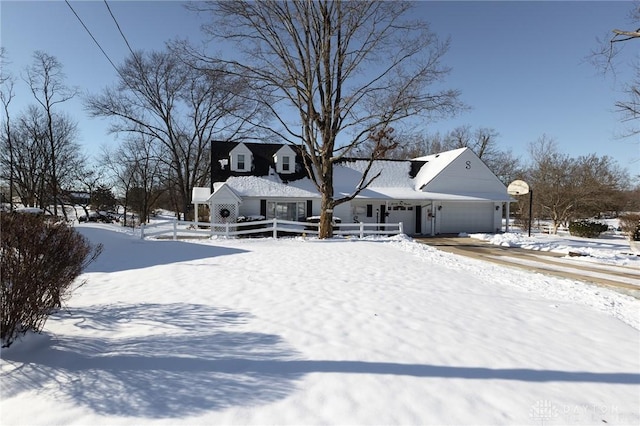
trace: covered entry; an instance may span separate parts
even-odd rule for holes
[[[387,208],[388,217],[386,217],[385,222],[392,223],[397,223],[402,222],[403,224],[404,233],[408,235],[412,235],[416,233],[416,208],[420,207],[408,202],[402,201],[393,201],[388,203]]]
[[[210,219],[211,223],[235,223],[238,217],[241,200],[227,184],[223,184],[217,188],[208,200],[211,211],[211,215]]]

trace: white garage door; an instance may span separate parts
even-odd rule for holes
[[[491,233],[495,232],[494,223],[494,218],[495,208],[493,203],[449,203],[443,204],[443,208],[439,212],[439,233],[457,233],[464,232],[468,233],[481,232],[487,232]]]

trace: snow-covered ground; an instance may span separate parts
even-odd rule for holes
[[[169,240],[141,240],[115,225],[87,224],[76,227],[94,243],[104,243],[104,253],[80,278],[87,281],[68,302],[69,309],[50,318],[42,335],[30,335],[2,352],[0,421],[3,425],[64,424],[163,424],[533,424],[640,424],[640,300],[591,285],[498,266],[441,252],[405,237],[320,240],[306,238],[173,241]],[[506,243],[520,246],[514,233]]]

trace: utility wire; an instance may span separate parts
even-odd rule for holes
[[[114,63],[88,28],[83,21],[76,12],[71,5],[68,0],[65,0],[65,2],[71,10],[86,31],[112,66],[121,76],[120,71]]]
[[[144,102],[137,91],[128,81],[111,59],[76,12],[70,4],[68,0],[65,0],[65,2],[71,10],[106,58],[121,78],[124,83],[129,87],[134,95],[142,102]],[[142,69],[142,66],[138,57],[133,51],[129,43],[121,29],[106,0],[103,0],[121,35],[138,66]],[[146,74],[142,72],[142,76],[146,85],[149,86]]]
[[[151,88],[151,85],[148,79],[147,73],[145,72],[145,68],[142,62],[141,55],[136,54],[133,50],[131,46],[123,32],[117,20],[111,10],[109,4],[108,6],[107,0],[103,0],[116,26],[129,50],[131,54],[133,59],[138,67],[144,84],[147,88]]]
[[[109,4],[108,6],[107,0],[103,0],[118,30],[125,42],[129,50],[135,58],[135,54],[130,45],[119,24],[111,10]]]

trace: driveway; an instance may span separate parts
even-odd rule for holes
[[[559,253],[545,252],[493,245],[483,241],[471,238],[455,237],[428,237],[424,238],[415,238],[416,241],[429,245],[444,251],[506,266],[518,268],[553,276],[591,283],[607,287],[632,296],[640,299],[640,269],[632,267],[613,265],[599,264],[582,260],[579,256],[573,257]]]

